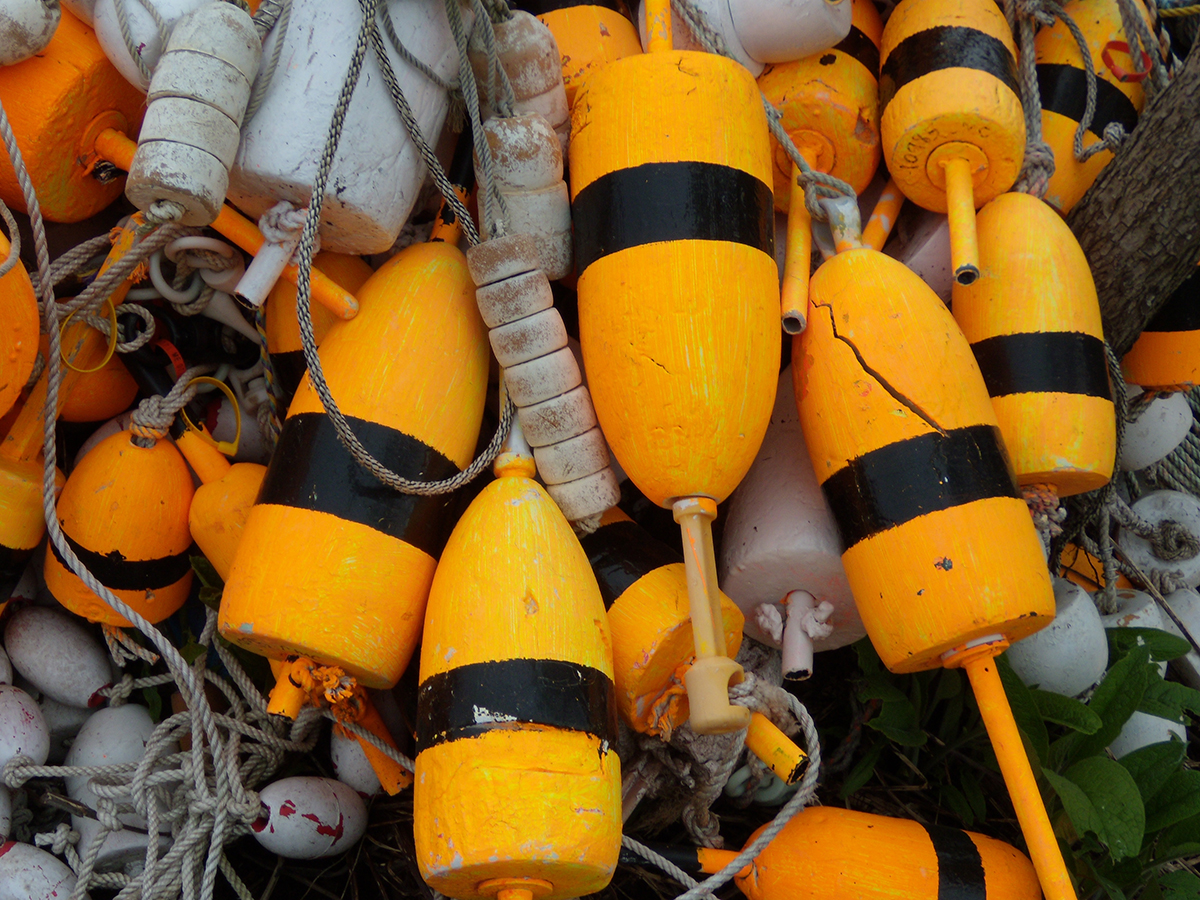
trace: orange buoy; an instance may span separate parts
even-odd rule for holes
[[[295,392],[306,370],[296,309],[297,290],[295,285],[286,279],[279,279],[268,295],[265,310],[265,327],[271,360],[287,406]],[[369,265],[360,257],[326,251],[321,251],[313,260],[314,267],[319,268],[334,282],[352,294],[356,293],[374,272]],[[318,345],[339,317],[318,302],[310,301],[314,335]]]
[[[1126,382],[1151,390],[1167,391],[1188,390],[1200,383],[1200,271],[1196,271],[1177,289],[1149,323],[1121,361]]]
[[[1040,900],[1041,893],[1033,866],[1019,850],[999,840],[963,830],[837,808],[814,806],[800,811],[745,869],[735,876],[735,882],[749,900],[894,900],[946,900],[950,897],[971,897],[980,900]],[[704,848],[686,850],[653,847],[691,875],[714,874],[734,859],[737,852]],[[751,836],[751,842],[765,829],[766,825]]]
[[[58,502],[58,514],[63,533],[75,554],[100,582],[153,624],[178,611],[187,598],[193,576],[189,556],[193,541],[186,522],[193,495],[192,476],[177,448],[168,440],[144,441],[131,431],[122,431],[104,440],[83,457],[66,482]],[[64,607],[91,621],[122,627],[132,624],[91,591],[64,563],[53,544],[43,567],[48,590]]]
[[[1059,559],[1061,577],[1066,579],[1090,592],[1094,592],[1105,587],[1103,563],[1078,545],[1067,544],[1063,549]],[[1133,583],[1123,574],[1117,571],[1116,583],[1117,589],[1134,589]]]
[[[1051,27],[1039,27],[1034,43],[1036,54],[1036,71],[1042,110],[1042,136],[1053,151],[1055,167],[1044,200],[1065,216],[1071,210],[1114,156],[1109,149],[1100,150],[1082,163],[1074,154],[1074,139],[1087,106],[1087,79],[1079,46],[1065,20],[1058,16]],[[1095,111],[1088,129],[1081,138],[1084,152],[1102,140],[1106,128],[1116,123],[1128,134],[1134,131],[1146,97],[1139,79],[1122,79],[1105,61],[1109,53],[1126,73],[1139,69],[1128,54],[1109,47],[1112,42],[1125,40],[1121,12],[1116,0],[1074,0],[1064,5],[1063,12],[1072,17],[1087,43],[1095,76]],[[1134,4],[1148,26],[1154,24],[1143,4]]]
[[[621,786],[611,646],[601,596],[585,554],[556,504],[536,481],[530,452],[505,452],[496,463],[497,479],[484,489],[465,512],[447,544],[431,590],[422,643],[414,799],[414,834],[421,877],[433,888],[457,900],[559,900],[597,892],[609,884],[621,843]]]
[[[1116,450],[1116,419],[1109,378],[1098,299],[1086,257],[1067,225],[1049,206],[1030,194],[1005,193],[988,203],[976,216],[980,248],[980,277],[970,285],[953,285],[953,313],[972,349],[984,379],[1019,485],[1050,484],[1060,497],[1097,489],[1112,477]]]
[[[64,9],[59,26],[45,52],[16,65],[0,67],[0,94],[44,216],[54,222],[80,222],[110,205],[123,192],[124,178],[112,173],[99,178],[94,172],[99,159],[95,146],[99,133],[108,127],[127,134],[140,126],[145,96],[122,77],[102,52],[93,29]],[[27,213],[24,197],[8,157],[0,161],[0,199],[10,206]]]
[[[1016,486],[988,392],[966,339],[937,295],[903,265],[872,249],[854,249],[839,253],[818,270],[811,283],[811,316],[806,331],[794,339],[793,370],[800,420],[813,466],[842,535],[846,573],[866,630],[884,663],[894,672],[910,672],[942,666],[966,668],[1048,900],[1073,900],[1074,893],[992,658],[1011,642],[1036,631],[1054,619],[1055,603],[1038,536]]]
[[[0,417],[12,409],[32,374],[38,352],[39,320],[37,302],[31,281],[19,259],[11,270],[0,280],[0,320],[4,323],[0,331]],[[12,247],[7,238],[0,234],[0,260],[6,257]]]
[[[1025,128],[1016,75],[1016,49],[1004,15],[992,0],[901,0],[883,29],[880,99],[883,152],[890,174],[908,199],[927,209],[949,214],[953,265],[957,282],[968,283],[979,273],[973,211],[1012,186],[1020,171],[1024,156]]]
[[[251,510],[222,598],[219,627],[225,638],[269,658],[306,657],[326,666],[340,666],[367,687],[391,687],[399,679],[417,644],[430,583],[448,531],[446,518],[453,501],[444,495],[427,497],[400,493],[379,482],[343,448],[306,375],[292,403],[255,506]],[[360,314],[331,328],[319,352],[331,392],[361,442],[376,458],[407,478],[428,481],[447,478],[469,465],[479,436],[487,378],[487,343],[463,253],[446,243],[411,245],[384,264],[359,290]]]
[[[570,173],[575,231],[581,344],[597,418],[618,461],[637,487],[655,503],[673,510],[684,531],[692,621],[697,624],[696,662],[687,674],[693,728],[700,733],[728,731],[746,726],[748,713],[728,704],[727,685],[742,674],[723,648],[704,639],[722,635],[710,523],[720,502],[731,493],[753,462],[770,418],[778,369],[779,297],[775,259],[769,138],[759,90],[747,71],[732,60],[706,53],[670,50],[670,13],[663,2],[646,11],[652,37],[648,54],[625,57],[591,74],[577,94],[570,147]]]

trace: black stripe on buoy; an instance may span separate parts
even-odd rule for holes
[[[897,92],[907,84],[931,72],[951,68],[968,68],[991,74],[1019,97],[1015,58],[1006,46],[998,39],[977,29],[958,26],[934,26],[909,36],[896,45],[883,63],[879,81],[880,99],[880,117]]]
[[[270,357],[277,381],[286,398],[292,397],[297,389],[307,369],[305,358],[302,349],[292,351],[276,352],[271,352]]]
[[[511,723],[531,724],[587,733],[616,748],[617,732],[615,689],[612,680],[599,670],[570,661],[519,658],[468,664],[434,675],[421,684],[418,693],[417,753],[444,742],[480,736]]]
[[[725,165],[691,161],[667,163],[649,163],[604,174],[579,192],[572,205],[577,271],[581,273],[595,260],[626,249],[652,243],[691,240],[722,241],[748,245],[774,257],[774,207],[771,187],[747,172]]]
[[[846,37],[832,49],[848,54],[855,59],[867,69],[873,77],[879,78],[880,54],[879,48],[863,31],[852,25]]]
[[[8,582],[16,579],[22,574],[22,570],[32,555],[35,547],[25,548],[13,548],[0,544],[0,582]]]
[[[256,503],[278,505],[327,513],[343,520],[358,523],[414,546],[437,559],[453,527],[446,512],[454,503],[453,494],[426,497],[400,493],[382,483],[356,462],[338,439],[333,424],[324,413],[302,413],[286,418]],[[372,456],[404,478],[437,482],[460,472],[454,462],[418,439],[380,424],[346,416],[351,429]]]
[[[987,900],[985,872],[979,850],[966,832],[942,826],[925,826],[934,849],[938,863],[938,900]]]
[[[1083,118],[1086,106],[1087,79],[1083,69],[1064,64],[1037,64],[1036,69],[1042,108],[1078,122]],[[1127,133],[1132,132],[1138,122],[1138,114],[1131,100],[1115,86],[1098,76],[1095,80],[1096,86],[1096,104],[1093,119],[1088,130],[1096,136],[1102,138],[1105,126],[1115,122],[1122,125]]]
[[[128,560],[117,549],[103,554],[84,547],[64,532],[64,538],[77,557],[102,584],[112,590],[147,590],[164,588],[178,582],[191,568],[190,556],[197,552],[193,545],[176,555],[151,560]],[[73,571],[63,558],[52,540],[49,545],[55,557],[69,571]]]
[[[1003,497],[1021,498],[997,426],[977,425],[941,433],[934,432],[889,444],[851,461],[821,485],[847,550],[864,539],[927,514],[990,498]]]
[[[1200,330],[1200,271],[1188,277],[1173,294],[1144,329],[1150,332],[1184,332]]]
[[[580,542],[587,555],[597,580],[606,609],[610,608],[626,589],[652,570],[665,566],[683,562],[682,557],[666,545],[658,541],[634,522],[620,521],[601,526],[597,531],[582,537]]]
[[[1022,393],[1066,393],[1112,399],[1104,344],[1098,337],[1076,332],[1041,332],[998,335],[970,345],[992,398]]]

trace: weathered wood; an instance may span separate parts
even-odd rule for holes
[[[1155,312],[1194,269],[1200,257],[1200,114],[1200,53],[1192,52],[1168,89],[1147,106],[1131,138],[1066,219],[1089,260],[1099,297],[1106,337],[1118,355],[1125,354]]]

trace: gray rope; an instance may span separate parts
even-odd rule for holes
[[[329,708],[323,710],[325,717],[337,724],[357,739],[370,744],[411,773],[415,771],[415,763],[409,758],[381,738],[354,722],[338,719]]]
[[[423,75],[427,79],[442,90],[448,93],[455,91],[457,86],[445,81],[417,56],[407,49],[396,33],[395,26],[388,6],[385,2],[379,6],[378,17],[383,24],[385,34],[399,57],[407,64]]]
[[[690,889],[699,886],[698,882],[668,859],[647,846],[626,835],[622,835],[622,845],[638,854],[679,883]]]
[[[132,34],[126,5],[127,0],[114,0],[114,8],[120,33],[128,52],[139,71],[148,83],[151,79],[153,73],[141,55],[141,47]],[[157,29],[160,45],[159,50],[160,54],[166,49],[169,38],[169,30],[164,20],[150,0],[138,0],[151,18]]]
[[[1143,16],[1137,0],[1118,0],[1118,6],[1131,56],[1136,60],[1143,49],[1150,59],[1150,69],[1149,76],[1144,83],[1148,100],[1169,86],[1170,78],[1164,63],[1160,43],[1151,32]]]
[[[270,55],[258,74],[242,120],[242,127],[249,123],[259,110],[266,97],[282,54],[291,12],[291,0],[263,0],[253,19],[257,31],[264,42],[273,28],[276,32],[275,42]]]
[[[7,229],[10,246],[8,253],[4,261],[0,266],[0,278],[9,273],[19,262],[21,246],[21,240],[18,225],[7,204],[0,200],[0,216],[3,220]]]
[[[1018,11],[1018,0],[1007,0],[1004,4],[1005,13],[1016,34],[1019,44],[1019,84],[1026,130],[1026,144],[1023,166],[1014,189],[1040,198],[1044,197],[1055,168],[1054,152],[1042,138],[1042,109],[1036,74],[1036,52],[1034,44],[1035,31],[1039,24],[1049,26],[1054,20],[1034,3],[1021,3]]]
[[[85,264],[102,251],[107,251],[111,245],[111,240],[107,234],[100,234],[76,246],[59,257],[55,259],[50,268],[50,276],[53,284],[57,285],[78,271]]]

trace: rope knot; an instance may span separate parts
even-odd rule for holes
[[[99,693],[109,699],[109,706],[114,707],[124,705],[135,688],[135,678],[127,672],[118,682],[106,688],[102,688]]]
[[[8,761],[3,768],[3,783],[9,788],[15,790],[21,788],[27,781],[36,776],[37,766],[32,758],[24,755],[17,755]]]
[[[260,216],[258,226],[267,242],[282,245],[296,245],[300,240],[308,215],[308,207],[298,207],[286,200],[277,203]],[[320,236],[319,231],[314,236],[312,252],[315,256],[320,251]]]
[[[1195,558],[1200,552],[1200,540],[1180,523],[1170,519],[1161,520],[1150,540],[1151,550],[1157,558],[1167,562]]]
[[[164,225],[175,223],[182,219],[186,211],[182,205],[175,201],[167,199],[162,199],[154,202],[144,214],[144,223],[148,230]]]
[[[71,828],[68,823],[60,823],[53,832],[36,834],[33,839],[36,846],[49,848],[50,852],[56,856],[63,856],[69,846],[77,844],[80,838],[79,833]]]

